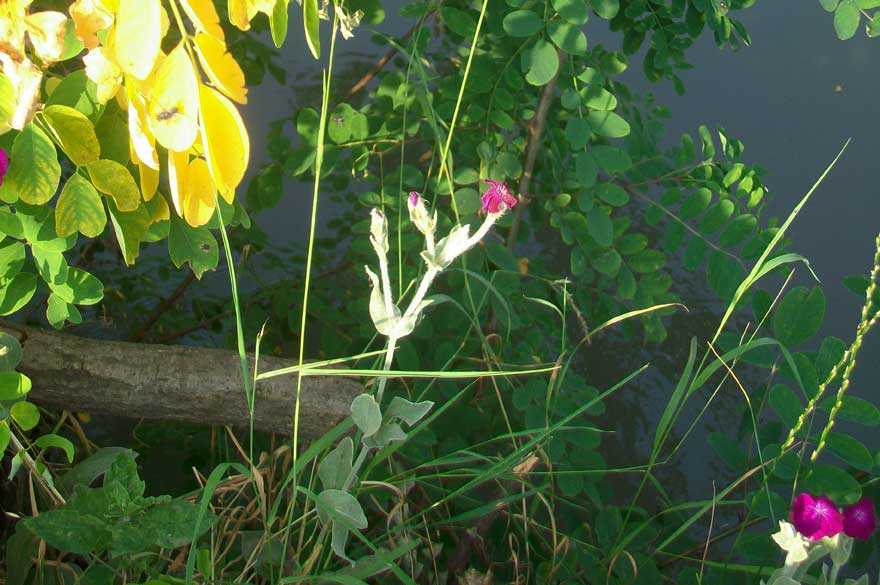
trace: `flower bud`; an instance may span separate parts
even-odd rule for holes
[[[370,240],[377,254],[383,257],[387,254],[389,248],[388,237],[388,228],[387,221],[383,213],[379,210],[375,208],[371,210],[371,217]]]
[[[408,202],[408,207],[411,221],[421,233],[427,236],[433,236],[436,228],[436,212],[433,217],[429,213],[425,205],[424,201],[417,192],[413,191],[409,193]]]

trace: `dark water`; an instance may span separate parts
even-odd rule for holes
[[[874,179],[880,122],[877,97],[880,86],[876,72],[880,41],[867,39],[861,32],[847,43],[836,39],[831,16],[814,1],[776,0],[739,12],[752,38],[752,46],[739,51],[719,50],[708,33],[687,53],[693,69],[680,72],[688,92],[680,98],[669,83],[650,84],[642,77],[640,57],[631,59],[630,69],[620,77],[638,93],[654,93],[658,104],[667,106],[673,114],[667,125],[669,144],[676,142],[683,132],[695,133],[699,124],[720,125],[746,145],[745,159],[769,170],[763,181],[774,192],[770,212],[785,218],[849,137],[851,146],[793,225],[794,250],[806,256],[822,281],[827,300],[826,320],[820,333],[851,340],[862,302],[840,284],[845,276],[865,273],[871,266],[874,238],[880,226],[880,199]],[[611,467],[641,463],[649,450],[657,420],[684,363],[691,335],[707,340],[718,322],[717,306],[703,306],[699,299],[708,297],[702,277],[684,276],[682,295],[692,312],[674,317],[669,324],[670,338],[660,347],[641,348],[611,337],[586,350],[581,365],[591,383],[611,383],[649,360],[654,367],[609,403],[609,412],[600,425],[616,432],[606,454]],[[246,113],[256,156],[264,152],[269,122],[305,105],[318,108],[320,68],[306,52],[297,19],[291,19],[293,29],[280,55],[290,75],[286,88],[270,83],[252,90]],[[707,497],[722,469],[712,464],[704,439],[706,432],[731,429],[731,418],[742,405],[742,396],[732,391],[719,396],[665,479],[678,497]],[[258,220],[276,242],[302,242],[307,235],[312,185],[289,180],[283,200],[275,212]],[[338,44],[335,84],[345,89],[386,51],[372,43],[368,32],[361,29],[354,39]],[[878,401],[880,341],[867,340],[851,388],[852,394]],[[617,49],[618,38],[602,20],[593,17],[585,30],[591,43]],[[387,34],[402,34],[412,23],[397,16],[398,2],[387,2],[387,19],[376,29]],[[319,206],[319,226],[331,217],[334,209],[324,199]],[[860,436],[873,451],[880,447],[876,435],[862,432]],[[812,285],[806,270],[798,270],[794,284]]]

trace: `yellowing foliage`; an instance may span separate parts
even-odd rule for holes
[[[221,42],[225,42],[225,36],[219,22],[219,17],[216,11],[213,0],[179,0],[188,16],[195,26],[197,30],[207,34]]]
[[[195,42],[202,67],[214,86],[231,99],[241,104],[247,103],[247,90],[243,71],[227,49],[224,43],[209,35],[202,33],[195,36]]]
[[[195,158],[190,161],[186,176],[186,187],[181,202],[183,217],[188,224],[194,227],[198,227],[207,223],[214,213],[217,203],[216,193],[206,161],[200,158]]]
[[[150,130],[160,144],[170,150],[179,152],[188,150],[195,140],[198,132],[198,81],[194,67],[182,42],[161,62],[156,71],[146,82],[148,97],[147,119]]]
[[[230,203],[234,200],[234,191],[242,179],[249,160],[249,138],[242,119],[234,105],[219,92],[202,84],[199,89],[201,111],[201,133],[202,145],[214,184],[226,201]]]
[[[162,37],[162,9],[160,0],[120,0],[115,29],[116,35],[120,42],[116,43],[116,59],[123,72],[140,80],[145,79],[152,69],[159,54]]]
[[[169,182],[169,188],[172,202],[175,209],[179,216],[183,217],[181,201],[186,191],[187,185],[187,175],[189,160],[189,155],[184,152],[180,152],[168,151],[168,156],[167,163]]]

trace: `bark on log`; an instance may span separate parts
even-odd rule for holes
[[[32,402],[60,409],[137,418],[175,420],[209,424],[228,424],[241,427],[248,426],[248,411],[238,354],[227,350],[96,340],[4,323],[0,323],[0,329],[18,338],[24,349],[23,359],[18,369],[30,377],[34,385],[28,397]],[[354,380],[336,376],[303,378],[300,412],[300,437],[309,438],[318,437],[350,413],[351,399],[363,390],[361,384]],[[255,401],[255,429],[291,435],[295,396],[295,376],[272,377],[258,383]],[[293,360],[260,356],[260,372],[296,365]]]

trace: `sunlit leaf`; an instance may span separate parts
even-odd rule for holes
[[[95,237],[101,234],[106,224],[106,216],[101,198],[90,182],[78,174],[74,174],[69,179],[62,190],[57,202],[55,215],[56,231],[60,237],[65,237],[76,232],[80,232],[87,237]]]
[[[159,180],[159,172],[139,162],[138,164],[140,185],[141,192],[145,201],[150,201],[157,191]]]
[[[208,163],[212,178],[217,189],[227,202],[231,203],[234,198],[234,190],[242,180],[249,161],[250,147],[248,134],[241,116],[233,104],[214,89],[201,85],[199,92],[201,107],[201,132],[202,144]]]
[[[155,139],[147,124],[146,104],[142,95],[138,93],[133,84],[126,82],[126,89],[128,100],[128,122],[131,145],[132,158],[157,171],[159,170],[158,154],[155,148]]]
[[[40,419],[39,411],[35,405],[29,402],[21,401],[14,404],[10,410],[10,414],[20,428],[24,431],[30,430],[36,426]]]
[[[113,198],[117,207],[121,211],[132,211],[137,209],[141,198],[140,193],[134,179],[126,167],[114,161],[103,159],[91,163],[86,167],[95,187],[100,192]]]
[[[197,31],[201,31],[222,42],[226,40],[219,22],[219,18],[214,4],[214,0],[179,0],[188,16],[195,26]]]
[[[152,77],[148,80],[147,119],[150,130],[160,144],[169,150],[180,152],[188,150],[195,140],[198,132],[199,98],[196,71],[182,42],[161,63]]]
[[[181,207],[182,215],[189,225],[196,227],[202,226],[210,220],[214,213],[217,201],[216,191],[214,187],[206,161],[200,158],[194,158],[189,164],[186,180],[186,187],[181,199]]]
[[[9,172],[4,181],[4,186],[8,186],[25,204],[40,205],[50,200],[57,190],[60,179],[61,171],[54,145],[47,135],[34,124],[29,124],[15,138],[11,151]]]
[[[303,0],[302,4],[304,28],[307,45],[313,56],[316,59],[320,58],[320,36],[319,31],[318,0]]]
[[[62,148],[69,158],[77,165],[84,165],[97,160],[100,156],[100,147],[93,124],[84,114],[73,108],[61,105],[50,105],[44,110],[43,115],[61,144]]]
[[[225,44],[212,36],[205,34],[200,34],[195,37],[195,43],[203,68],[215,87],[231,99],[242,104],[247,103],[247,91],[244,74],[239,65],[228,51]]]
[[[36,52],[43,61],[56,61],[60,59],[64,51],[64,43],[67,18],[63,13],[52,11],[42,11],[29,14],[25,20],[25,25],[29,39]]]
[[[179,268],[185,263],[189,263],[192,271],[200,279],[206,271],[215,269],[219,259],[219,251],[216,240],[207,227],[193,228],[187,225],[184,220],[172,214],[168,242],[169,252],[173,263]]]
[[[179,217],[183,217],[181,202],[185,194],[187,186],[187,174],[189,167],[189,155],[184,152],[178,152],[168,151],[168,163],[167,167],[168,171],[169,187],[172,203]]]
[[[123,71],[137,79],[143,80],[149,75],[159,54],[162,36],[162,13],[161,0],[119,0],[119,8],[116,18],[116,36],[119,42],[115,43],[116,60]]]

